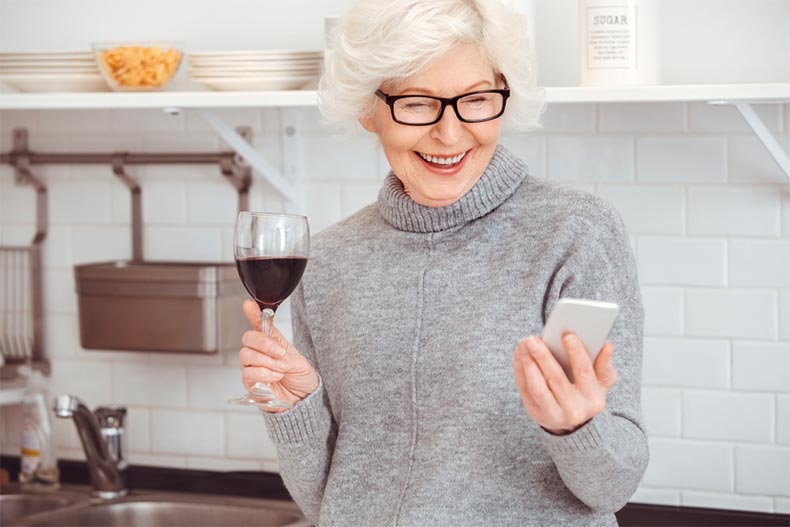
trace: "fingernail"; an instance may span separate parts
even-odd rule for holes
[[[571,333],[565,333],[567,334],[563,335],[563,340],[568,344],[574,344],[578,342],[578,340],[575,334]]]
[[[526,344],[528,348],[531,352],[536,350],[538,346],[536,338],[533,336],[529,336],[526,340]]]

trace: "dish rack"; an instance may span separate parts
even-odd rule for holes
[[[19,366],[28,365],[45,373],[49,374],[49,362],[46,356],[44,337],[42,251],[48,228],[48,203],[46,186],[30,169],[30,159],[22,155],[12,161],[15,171],[15,183],[19,185],[31,185],[36,193],[36,231],[29,246],[0,246],[0,355],[2,362],[0,369],[0,379],[6,381],[19,378]],[[23,129],[14,132],[14,150],[25,151],[27,143],[27,134]]]

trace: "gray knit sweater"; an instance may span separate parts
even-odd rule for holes
[[[320,387],[292,409],[279,414],[265,414],[266,427],[276,445],[284,483],[306,516],[319,525],[356,526],[605,526],[616,525],[615,513],[632,496],[646,467],[649,449],[641,422],[640,395],[643,314],[633,256],[622,223],[613,208],[599,198],[527,176],[527,166],[500,146],[478,183],[458,201],[444,208],[426,208],[409,199],[395,175],[388,175],[377,202],[315,236],[306,273],[292,300],[294,345],[318,368]],[[607,396],[607,409],[572,434],[557,437],[541,429],[526,413],[514,380],[513,355],[519,339],[539,332],[557,299],[564,296],[617,302],[622,308],[609,339],[616,345],[613,361],[620,377]]]

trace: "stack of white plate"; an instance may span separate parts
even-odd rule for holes
[[[320,76],[323,52],[317,51],[252,50],[248,51],[235,51],[191,53],[188,57],[189,73],[192,80],[216,90],[224,91],[269,90],[293,90],[302,88]]]
[[[26,92],[75,92],[108,91],[109,87],[101,75],[91,51],[32,51],[28,52],[0,52],[0,81],[19,91]]]

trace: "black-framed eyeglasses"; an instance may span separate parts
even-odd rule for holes
[[[435,124],[441,120],[447,106],[452,106],[459,120],[466,123],[478,123],[492,120],[501,116],[504,112],[507,100],[510,95],[510,89],[499,89],[476,91],[450,98],[445,98],[421,95],[403,95],[393,96],[385,93],[379,89],[374,93],[390,107],[393,120],[400,124],[411,126],[423,126]]]

